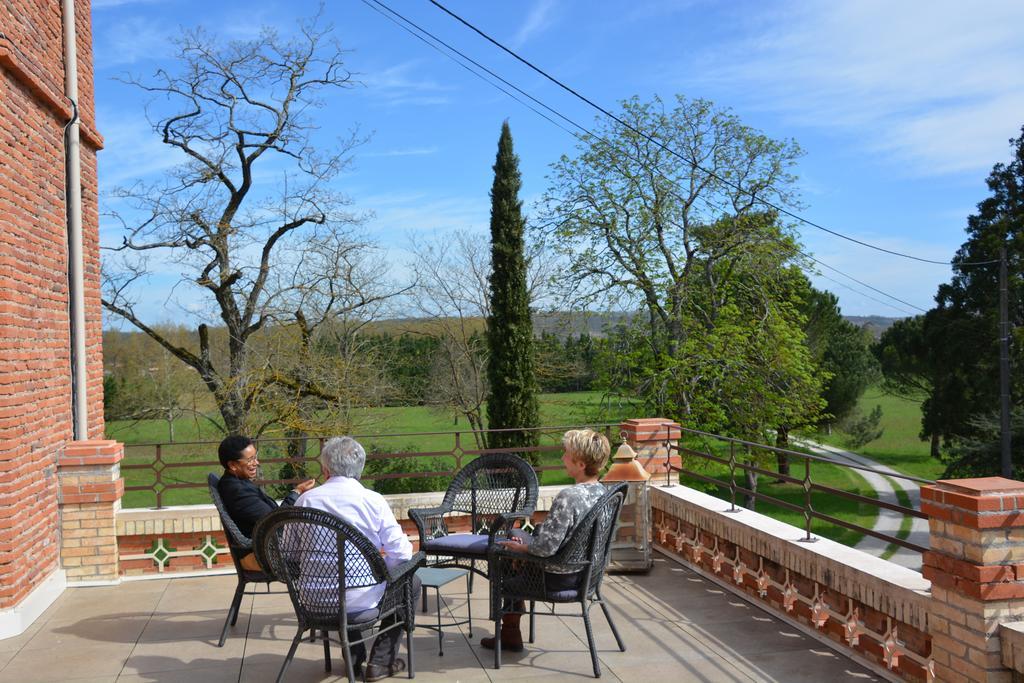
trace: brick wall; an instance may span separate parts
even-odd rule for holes
[[[0,610],[16,605],[59,566],[58,462],[65,445],[72,439],[64,167],[63,129],[72,112],[63,95],[64,79],[60,3],[53,0],[0,0],[0,123]],[[96,153],[103,143],[95,132],[90,10],[88,0],[76,2],[82,131],[83,218],[86,265],[88,338],[87,342],[90,401],[90,437],[102,437],[102,375]]]

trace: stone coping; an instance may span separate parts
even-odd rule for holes
[[[1024,672],[1024,622],[1019,621],[999,624],[999,638],[1001,642],[1002,664],[1010,669],[1019,672]]]
[[[145,535],[167,533],[188,533],[200,531],[216,531],[221,529],[219,518],[213,503],[205,504],[174,506],[163,508],[129,508],[117,510],[116,527],[118,536]],[[405,494],[390,494],[385,496],[398,520],[408,519],[408,509],[435,507],[443,501],[444,491]],[[547,511],[555,497],[566,485],[540,486],[537,507],[538,511]]]
[[[652,506],[749,550],[834,590],[922,630],[926,630],[931,598],[931,583],[918,572],[821,537],[814,543],[800,542],[804,530],[741,507],[738,512],[728,512],[728,502],[682,485],[670,486],[655,486],[652,491]]]

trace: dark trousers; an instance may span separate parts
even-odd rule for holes
[[[378,636],[374,641],[370,656],[370,663],[387,667],[393,664],[397,656],[401,639],[404,634],[404,628],[394,628]],[[365,643],[359,643],[351,646],[354,668],[358,668],[366,659]],[[421,592],[422,586],[420,579],[414,575],[412,579],[412,593],[414,602]],[[396,615],[392,614],[381,621],[381,627],[384,628],[395,623],[397,619]],[[348,639],[352,641],[361,638],[365,635],[359,630],[348,630]]]

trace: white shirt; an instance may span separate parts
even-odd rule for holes
[[[365,488],[358,480],[340,476],[331,476],[325,483],[310,490],[300,496],[295,503],[295,507],[308,507],[327,511],[343,519],[364,534],[374,546],[381,549],[387,566],[394,567],[411,558],[413,551],[412,546],[387,502],[381,494]],[[349,588],[346,592],[346,612],[353,612],[376,607],[384,593],[384,583],[369,587]],[[322,583],[317,590],[324,590]],[[332,590],[339,590],[336,584]]]

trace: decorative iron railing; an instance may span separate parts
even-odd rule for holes
[[[449,478],[471,459],[485,453],[512,452],[534,457],[537,472],[561,471],[561,438],[566,430],[585,427],[601,430],[614,441],[618,423],[543,427],[526,430],[469,430],[367,434],[352,434],[367,449],[367,464],[363,477],[364,481],[419,480],[409,490],[443,490]],[[208,502],[206,476],[208,472],[221,470],[216,455],[218,441],[191,441],[167,443],[128,444],[121,468],[126,480],[124,507],[155,507]],[[256,439],[261,468],[259,484],[269,487],[292,484],[310,476],[319,477],[321,473],[318,458],[326,438],[275,438]],[[539,445],[523,448],[485,448],[487,432],[528,431],[537,433]],[[302,472],[301,476],[279,477],[285,465],[290,465],[292,472]]]
[[[873,537],[918,552],[925,552],[927,548],[895,535],[881,532],[814,509],[812,494],[816,492],[896,512],[909,517],[927,520],[928,516],[916,509],[815,482],[812,478],[812,463],[823,463],[921,484],[933,484],[933,481],[890,471],[882,471],[858,464],[839,461],[825,457],[686,428],[681,429],[683,439],[677,444],[666,427],[666,433],[651,435],[645,441],[651,445],[662,445],[670,455],[679,454],[683,466],[677,466],[666,460],[664,483],[671,485],[674,479],[673,474],[685,476],[727,490],[731,513],[737,510],[737,493],[803,515],[804,541],[816,540],[812,532],[812,521],[818,520]],[[798,505],[744,485],[737,481],[737,474],[744,475],[747,471],[779,481],[800,485],[804,500]],[[757,464],[757,452],[776,456],[781,455],[802,464],[802,476],[794,476],[765,468]],[[727,478],[723,479],[703,473],[688,464],[693,458],[709,463],[715,463],[726,468]],[[712,448],[703,451],[693,447],[693,441],[706,441],[710,439],[722,445],[721,453],[714,453]]]

